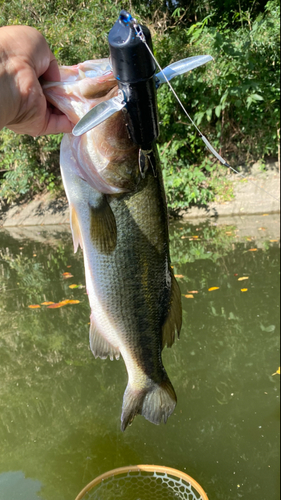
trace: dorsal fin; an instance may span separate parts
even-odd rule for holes
[[[171,290],[171,294],[168,312],[165,322],[162,328],[162,349],[167,345],[167,347],[171,347],[175,341],[176,331],[179,338],[182,321],[181,295],[179,286],[175,278],[172,270],[170,268],[171,279],[172,277]]]

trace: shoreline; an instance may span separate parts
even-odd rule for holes
[[[232,174],[229,178],[233,183],[234,198],[230,201],[224,202],[212,202],[205,206],[194,206],[188,209],[180,211],[178,215],[182,220],[207,219],[265,214],[280,214],[280,173],[277,162],[265,171],[261,171],[258,165],[252,169],[250,174],[246,177],[241,178],[239,175]],[[48,193],[46,194],[38,194],[30,201],[14,204],[5,211],[0,212],[0,227],[31,226],[39,226],[69,224],[69,210],[66,196],[56,198]]]

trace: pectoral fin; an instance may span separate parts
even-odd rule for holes
[[[106,198],[106,196],[101,196],[99,203],[94,206],[89,203],[90,211],[90,226],[91,238],[93,243],[99,252],[106,254],[110,253],[115,249],[117,240],[117,234],[116,221],[114,215]]]
[[[171,347],[175,341],[176,331],[179,337],[181,327],[182,319],[181,295],[179,287],[171,269],[172,284],[171,282],[171,294],[169,310],[164,324],[162,328],[162,349],[166,344],[167,347]]]
[[[90,346],[92,351],[95,358],[100,357],[101,359],[105,359],[109,356],[112,361],[114,358],[119,359],[121,353],[101,335],[96,328],[92,320],[91,321],[90,330],[89,334],[90,342]]]
[[[82,238],[79,225],[77,214],[74,207],[70,204],[70,221],[72,233],[74,249],[74,253],[76,253],[79,245],[80,245],[81,249],[83,249],[82,242]]]

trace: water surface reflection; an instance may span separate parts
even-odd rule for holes
[[[0,392],[0,500],[8,500],[3,480],[9,474],[9,488],[13,478],[15,492],[19,477],[31,489],[29,500],[72,500],[86,483],[104,471],[123,465],[142,463],[156,463],[178,468],[190,474],[203,486],[211,499],[224,500],[243,498],[250,500],[277,500],[279,469],[279,375],[271,376],[279,366],[279,222],[277,217],[256,217],[226,223],[172,223],[171,228],[171,251],[175,274],[179,275],[184,311],[181,339],[172,349],[164,351],[164,362],[178,396],[178,406],[166,425],[154,426],[139,416],[125,433],[120,432],[120,418],[122,399],[127,377],[123,362],[95,360],[88,347],[89,309],[85,288],[82,254],[73,255],[70,230],[57,227],[1,230],[0,283],[1,300],[0,307]],[[51,310],[41,304],[50,301],[57,302],[65,299],[80,300],[78,304]],[[62,276],[66,271],[74,276],[67,279]],[[41,305],[39,309],[29,309],[28,305]],[[68,288],[74,284],[81,287]]]

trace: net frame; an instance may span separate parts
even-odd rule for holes
[[[202,500],[209,500],[206,493],[197,481],[187,474],[179,470],[165,466],[153,465],[141,464],[143,465],[126,466],[110,470],[100,475],[93,480],[89,483],[83,489],[78,495],[75,500],[83,500],[84,496],[92,490],[98,485],[105,480],[116,476],[132,472],[142,472],[167,474],[173,476],[177,479],[180,479],[191,485],[201,496]]]

